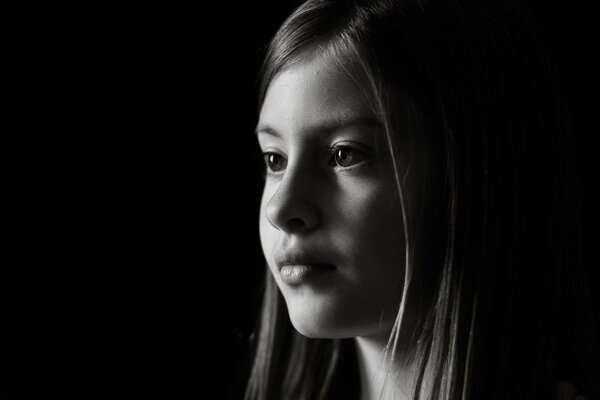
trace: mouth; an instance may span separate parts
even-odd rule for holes
[[[334,258],[330,252],[323,250],[323,247],[304,245],[306,246],[291,246],[286,248],[282,248],[274,254],[274,258],[282,283],[289,285],[299,285],[309,283],[314,283],[317,279],[326,277],[337,269],[330,261]]]
[[[279,271],[282,282],[288,285],[299,285],[324,276],[332,272],[336,269],[333,265],[328,264],[310,263],[291,263],[289,264],[285,264],[279,265]]]

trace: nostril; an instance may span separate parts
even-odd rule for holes
[[[293,230],[301,229],[305,227],[306,224],[305,223],[302,219],[298,218],[291,218],[287,223],[288,229]]]

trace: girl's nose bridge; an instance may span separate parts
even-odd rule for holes
[[[272,224],[280,229],[288,229],[291,221],[301,221],[301,225],[306,228],[310,228],[316,224],[318,211],[319,186],[318,182],[319,178],[318,172],[318,168],[306,160],[297,160],[291,159],[288,163],[288,167],[284,173],[278,186],[267,207],[267,215]]]
[[[288,165],[288,168],[285,172],[279,190],[284,190],[289,192],[294,197],[308,197],[312,185],[313,189],[316,185],[316,180],[317,176],[312,165],[306,160],[292,160]]]
[[[291,153],[288,162],[288,170],[286,171],[287,177],[290,181],[290,185],[294,187],[298,186],[298,189],[314,191],[324,178],[327,171],[325,165],[326,151],[322,150],[322,145],[317,144],[310,141],[310,143],[305,143],[302,147]]]

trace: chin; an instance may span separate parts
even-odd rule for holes
[[[313,339],[328,339],[345,338],[349,335],[344,335],[339,329],[335,329],[330,326],[325,326],[318,324],[313,321],[298,321],[292,318],[291,319],[292,324],[297,332],[306,337]]]
[[[332,309],[322,310],[322,309],[307,307],[288,307],[290,320],[294,328],[303,336],[314,339],[339,339],[343,338],[354,337],[353,333],[353,329],[349,329],[348,324],[336,317],[336,312]]]

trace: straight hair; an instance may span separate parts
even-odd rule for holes
[[[286,68],[307,57],[321,58],[342,70],[362,88],[381,124],[396,173],[396,184],[403,211],[406,257],[397,270],[402,273],[403,295],[385,354],[392,360],[401,353],[413,358],[417,377],[413,398],[436,400],[556,398],[557,382],[569,381],[587,398],[600,398],[597,384],[600,380],[598,346],[582,255],[579,198],[573,136],[555,65],[538,27],[524,5],[514,1],[438,0],[308,0],[297,8],[285,21],[268,46],[260,76],[259,110],[271,81]],[[357,366],[351,339],[309,339],[294,331],[281,294],[267,267],[265,275],[264,294],[257,330],[253,339],[254,357],[246,390],[246,399],[350,399],[359,397]],[[417,315],[414,324],[406,324],[405,309]]]

